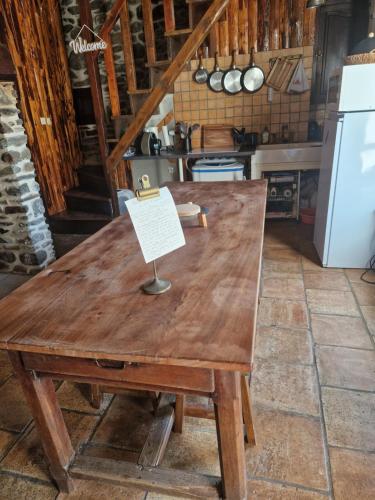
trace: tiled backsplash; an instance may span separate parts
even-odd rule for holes
[[[242,92],[234,96],[211,91],[206,84],[198,84],[193,81],[193,76],[197,66],[197,61],[191,61],[189,71],[183,71],[175,82],[174,91],[175,120],[202,124],[227,124],[237,127],[245,127],[247,132],[261,132],[267,125],[272,135],[276,133],[276,140],[280,141],[283,125],[288,125],[290,136],[290,142],[296,141],[303,142],[307,140],[310,105],[310,91],[301,94],[293,95],[287,94],[285,90],[278,92],[273,90],[273,99],[271,104],[268,100],[268,88],[265,84],[257,94],[250,94]],[[310,85],[311,81],[313,56],[313,47],[306,47],[264,52],[255,54],[255,64],[261,66],[267,77],[270,70],[270,59],[277,57],[292,56],[302,54],[307,75]],[[238,55],[237,60],[237,66],[241,69],[249,67],[249,55]],[[231,57],[220,57],[219,62],[220,67],[225,70],[229,68],[231,63]],[[213,70],[214,59],[203,59],[203,65],[209,72]],[[193,146],[199,146],[199,136],[196,135]]]

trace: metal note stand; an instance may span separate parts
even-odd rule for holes
[[[172,285],[169,280],[162,279],[158,277],[155,259],[153,262],[154,278],[142,285],[142,289],[146,294],[155,295],[163,294],[170,289]]]
[[[153,264],[154,278],[150,280],[143,284],[141,288],[146,294],[153,295],[159,295],[164,293],[170,289],[172,285],[169,280],[161,279],[157,273],[156,262],[154,259]],[[160,193],[158,188],[151,188],[148,175],[143,175],[140,180],[142,188],[141,190],[137,190],[136,193],[137,199],[140,201],[148,200],[152,198],[158,197]]]

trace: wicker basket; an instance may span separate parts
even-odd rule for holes
[[[375,63],[375,50],[372,51],[368,53],[358,54],[357,54],[349,56],[346,58],[346,64],[349,65],[370,64]]]

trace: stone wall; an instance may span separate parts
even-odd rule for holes
[[[35,177],[35,171],[27,144],[27,138],[17,106],[17,95],[14,82],[0,82],[0,272],[35,273],[49,264],[55,258],[51,234],[46,223],[44,206],[40,194],[39,186]]]

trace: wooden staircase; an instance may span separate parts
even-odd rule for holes
[[[78,171],[79,187],[71,189],[64,194],[68,210],[50,217],[51,230],[56,233],[88,234],[97,230],[109,223],[111,219],[119,214],[117,195],[117,189],[132,187],[131,175],[127,162],[123,160],[123,155],[153,115],[158,115],[160,104],[166,95],[173,87],[173,83],[207,37],[226,8],[229,0],[200,1],[196,0],[189,0],[189,26],[183,29],[176,29],[173,0],[164,0],[165,33],[168,56],[168,60],[157,60],[151,0],[142,0],[142,7],[147,60],[146,65],[148,69],[151,88],[143,89],[137,87],[136,73],[129,19],[128,0],[115,0],[113,5],[98,35],[107,42],[107,48],[103,51],[105,67],[107,72],[112,124],[115,131],[115,139],[109,139],[107,135],[108,124],[105,119],[104,105],[97,59],[98,53],[85,53],[99,143],[100,152],[103,168],[96,166],[83,166]],[[120,19],[128,93],[132,115],[122,115],[110,35],[115,23]],[[80,0],[79,4],[81,23],[92,28],[92,18],[89,0]],[[197,7],[205,11],[205,15],[193,16]],[[125,126],[125,133],[121,136],[120,132]]]

